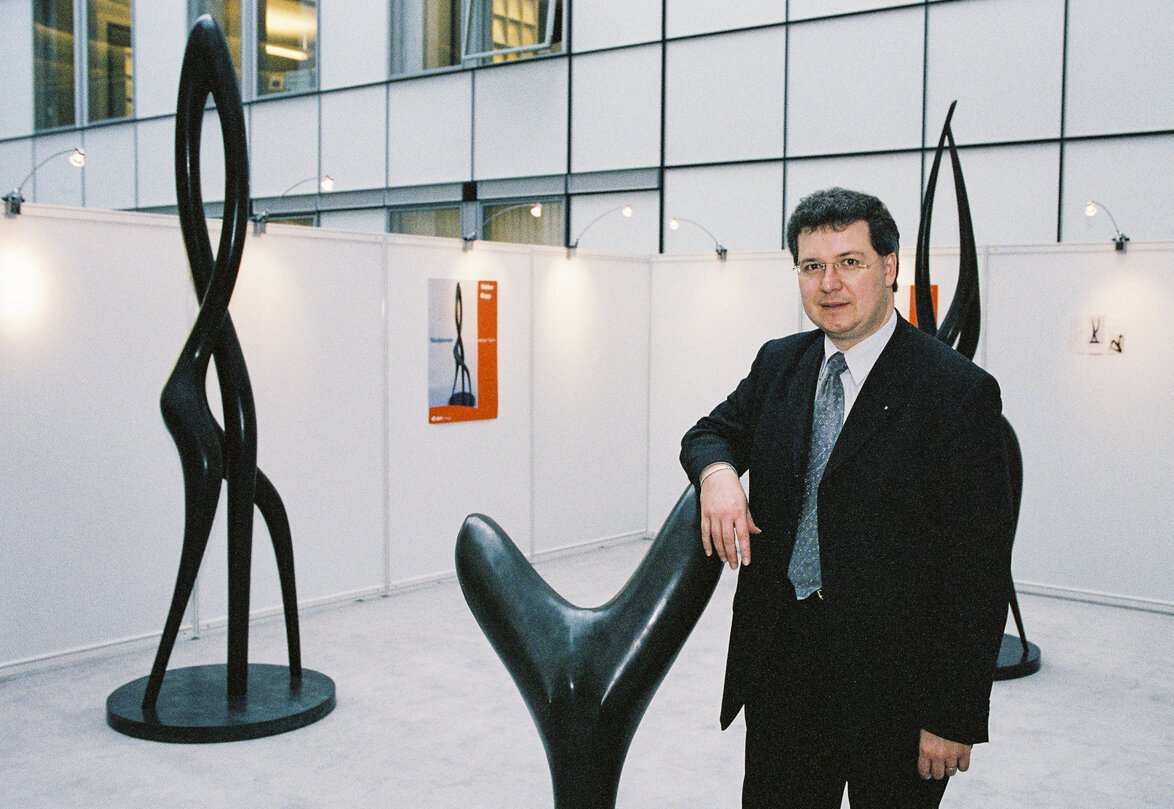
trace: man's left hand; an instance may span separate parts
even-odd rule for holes
[[[941,779],[947,776],[952,776],[959,772],[965,772],[969,767],[971,746],[947,740],[922,729],[920,735],[918,770],[923,779]]]

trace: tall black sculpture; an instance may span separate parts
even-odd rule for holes
[[[313,723],[330,712],[335,704],[334,683],[324,675],[301,667],[292,542],[287,516],[278,492],[256,464],[256,415],[247,370],[228,307],[242,256],[249,208],[248,159],[242,106],[234,69],[223,34],[209,15],[198,19],[188,39],[181,72],[176,121],[176,179],[179,217],[196,295],[201,300],[200,312],[161,395],[162,416],[180,455],[184,479],[185,523],[179,570],[168,616],[150,675],[118,688],[107,700],[107,721],[115,730],[137,737],[172,742],[229,741],[271,735]],[[190,667],[168,672],[167,665],[207,545],[220,494],[221,480],[227,481],[228,555],[228,601],[227,664]],[[254,504],[260,510],[268,528],[277,561],[286,624],[289,667],[248,663],[249,598]],[[213,258],[204,212],[200,179],[200,138],[202,121],[209,93],[215,102],[223,135],[226,180],[223,224],[218,251]],[[226,427],[222,429],[213,417],[206,395],[207,372],[214,358]]]
[[[978,342],[981,322],[977,252],[972,220],[960,162],[950,124],[957,100],[949,108],[934,157],[921,209],[915,257],[915,305],[918,327],[953,347],[969,359],[973,359]],[[953,171],[959,229],[959,278],[951,304],[939,329],[933,305],[929,266],[929,247],[933,204],[940,162],[947,142]],[[995,679],[1011,679],[1032,674],[1040,668],[1040,649],[1027,640],[1013,582],[1008,582],[1011,610],[1020,636],[1004,635],[995,672]],[[1015,432],[1007,419],[1001,417],[1014,497],[1014,524],[1018,520],[1022,491],[1022,456]]]
[[[555,809],[614,809],[623,762],[638,725],[654,693],[712,595],[723,567],[717,557],[706,557],[701,547],[697,497],[691,485],[679,500],[635,573],[611,602],[590,610],[572,605],[551,589],[494,521],[476,513],[467,518],[456,541],[456,571],[468,605],[519,688],[544,742],[552,778]]]

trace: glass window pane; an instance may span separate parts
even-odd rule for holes
[[[258,27],[257,89],[259,95],[274,93],[307,91],[317,88],[316,61],[317,17],[316,0],[258,0]]]
[[[408,209],[391,210],[389,231],[394,233],[460,238],[460,207],[445,207],[443,208]]]
[[[460,58],[460,0],[394,0],[393,5],[392,28],[392,74],[411,73],[459,64]]]
[[[293,225],[311,227],[315,227],[315,219],[314,215],[302,215],[298,216],[274,217],[267,220],[269,224],[276,224]]]
[[[38,130],[75,124],[74,53],[74,25],[72,0],[35,0],[33,5],[34,23],[34,88],[35,126]]]
[[[485,205],[482,210],[482,239],[525,244],[564,245],[564,203],[560,200],[542,200],[541,217],[532,216],[532,202]]]
[[[561,47],[562,0],[467,0],[467,16],[463,22],[466,38],[464,46],[466,59],[487,57],[493,61],[530,57],[540,52],[558,51]]]
[[[239,81],[241,73],[241,0],[190,0],[189,27],[203,14],[210,14],[221,28],[227,41]]]
[[[88,0],[88,113],[90,122],[133,116],[133,86],[131,20],[131,0]]]

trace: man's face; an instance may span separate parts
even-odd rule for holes
[[[838,349],[846,350],[877,331],[885,324],[893,309],[893,293],[891,287],[897,276],[897,255],[879,256],[871,246],[869,225],[864,221],[856,221],[843,230],[822,229],[801,231],[797,238],[799,263],[818,262],[827,265],[823,273],[810,278],[799,272],[799,286],[804,309],[811,321],[827,335]],[[854,259],[870,267],[845,274],[831,266],[845,259]]]

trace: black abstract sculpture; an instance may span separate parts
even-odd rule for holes
[[[919,328],[955,348],[968,359],[973,360],[978,343],[981,321],[977,252],[972,220],[962,170],[950,124],[957,100],[949,108],[935,154],[922,204],[915,254],[915,309]],[[953,171],[959,230],[959,278],[951,304],[939,329],[933,305],[929,264],[929,247],[933,204],[940,162],[947,142]],[[1020,636],[1004,635],[996,668],[995,679],[1011,679],[1032,674],[1040,668],[1040,649],[1027,640],[1013,582],[1008,581],[1009,603]],[[1001,417],[1004,439],[1012,483],[1014,526],[1017,522],[1021,503],[1023,466],[1020,446],[1013,428],[1005,417]]]
[[[723,567],[717,557],[706,557],[701,545],[698,498],[690,485],[676,504],[635,573],[613,600],[592,610],[571,605],[546,584],[507,536],[490,518],[474,514],[466,519],[456,543],[457,574],[468,605],[519,688],[544,742],[552,779],[555,809],[614,809],[621,771],[633,735],[654,693],[712,595]]]
[[[312,723],[329,713],[335,702],[334,684],[327,676],[302,668],[291,534],[287,514],[276,488],[256,465],[256,412],[244,357],[228,309],[243,252],[249,203],[248,161],[243,112],[234,69],[223,34],[209,15],[198,19],[188,39],[181,72],[176,119],[176,182],[180,222],[196,294],[201,302],[199,314],[161,395],[161,412],[180,456],[184,480],[185,524],[179,569],[170,608],[150,675],[118,688],[107,700],[107,721],[114,729],[136,737],[175,742],[228,741],[276,734]],[[167,672],[167,665],[207,546],[223,480],[227,481],[228,585],[227,665],[198,666]],[[248,663],[249,599],[254,505],[260,510],[271,537],[277,562],[287,634],[289,667]],[[223,224],[218,251],[213,258],[204,212],[200,180],[200,133],[208,94],[213,97],[223,133],[226,177]],[[222,429],[213,417],[206,394],[207,373],[214,358],[226,427]]]
[[[466,363],[462,336],[463,314],[463,304],[460,282],[456,286],[454,308],[454,318],[456,333],[453,352],[455,366],[452,390],[448,403],[450,405],[476,407],[476,399],[472,390],[470,373]]]

